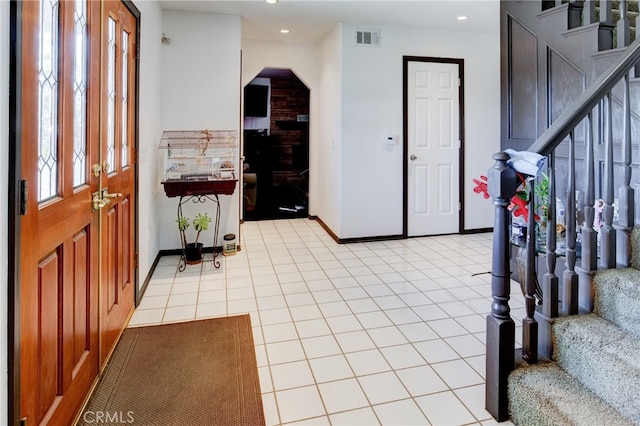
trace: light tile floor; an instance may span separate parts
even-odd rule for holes
[[[234,256],[220,257],[221,269],[214,269],[212,262],[204,262],[177,273],[178,256],[162,257],[129,326],[151,325],[247,313],[251,316],[267,425],[295,424],[316,425],[438,425],[495,424],[494,420],[484,408],[485,318],[490,309],[491,234],[453,235],[337,245],[314,220],[289,220],[246,222],[241,226],[241,251]],[[511,298],[513,318],[522,318],[523,306],[519,298]]]

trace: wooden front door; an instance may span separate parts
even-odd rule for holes
[[[134,299],[134,273],[135,260],[134,237],[134,220],[135,192],[134,177],[135,105],[135,96],[136,20],[126,7],[119,1],[106,1],[103,15],[102,78],[101,99],[102,121],[101,136],[103,141],[102,146],[101,197],[109,202],[100,210],[101,248],[101,319],[101,364],[107,359],[120,334],[123,324],[132,311]]]
[[[72,424],[133,306],[134,246],[133,234],[135,115],[135,30],[135,20],[124,5],[82,0],[43,0],[19,2],[16,13],[20,25],[19,40],[15,47],[20,71],[14,91],[19,100],[14,126],[19,147],[19,178],[23,185],[17,249],[20,257],[19,282],[15,314],[19,327],[14,344],[19,350],[19,404],[18,417],[30,424]],[[117,10],[114,48],[109,47],[110,40],[101,35],[101,21],[105,23],[112,9]],[[94,208],[94,194],[104,195],[104,189],[123,193],[103,208]],[[106,75],[114,69],[113,85]]]

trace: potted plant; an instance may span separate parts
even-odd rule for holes
[[[199,264],[202,260],[203,243],[198,242],[201,232],[209,230],[209,225],[212,219],[208,215],[207,213],[202,214],[198,213],[191,223],[188,217],[180,217],[177,221],[185,253],[185,259],[187,264]],[[197,232],[195,240],[192,244],[187,242],[186,231],[191,224]]]

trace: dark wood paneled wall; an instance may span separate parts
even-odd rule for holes
[[[501,142],[502,149],[526,150],[533,142],[610,64],[623,50],[598,51],[598,32],[603,30],[594,25],[574,29],[570,28],[571,11],[568,4],[543,11],[542,2],[534,1],[501,1],[501,70],[502,105]],[[633,78],[631,87],[633,158],[632,186],[640,182],[638,174],[640,129],[640,79]],[[620,150],[622,135],[622,88],[617,86],[613,93],[614,112],[613,117],[614,158],[615,183],[616,187],[622,183],[621,155]],[[568,143],[564,142],[557,151],[557,195],[566,200],[566,167]],[[580,124],[575,133],[576,147],[576,167],[578,176],[583,176],[585,151],[585,126]],[[603,131],[602,121],[597,110],[594,113],[594,136],[596,143],[597,170],[603,173],[604,153],[600,142]],[[576,189],[584,195],[584,181],[578,180]],[[596,197],[601,197],[600,187],[597,183]]]

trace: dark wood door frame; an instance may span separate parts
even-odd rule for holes
[[[408,98],[408,70],[409,62],[425,62],[457,64],[458,68],[460,81],[459,88],[459,137],[460,141],[459,158],[459,199],[460,203],[459,216],[458,232],[461,233],[465,230],[464,225],[464,214],[465,210],[464,193],[464,151],[465,143],[464,96],[464,59],[432,57],[410,56],[403,56],[403,152],[402,156],[403,166],[403,237],[408,239],[408,173],[409,169],[408,164],[408,137],[409,133],[408,124],[408,110],[407,106]]]
[[[19,113],[20,101],[19,93],[17,89],[21,84],[21,56],[19,47],[21,43],[21,25],[22,3],[14,0],[10,4],[10,65],[9,80],[10,85],[9,96],[9,154],[8,189],[9,193],[8,208],[8,302],[7,341],[8,353],[8,417],[6,421],[8,425],[16,425],[19,420],[20,410],[20,361],[20,349],[19,345],[20,339],[19,319],[20,315],[19,283],[20,267],[19,255],[20,251],[20,214],[18,197],[21,183],[18,178],[21,174],[21,165],[22,151],[20,141],[21,122]]]

